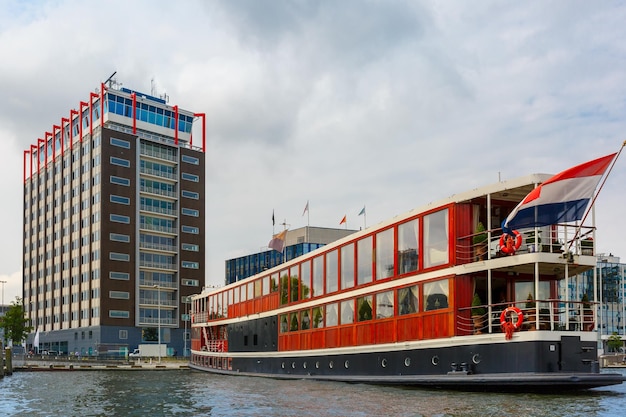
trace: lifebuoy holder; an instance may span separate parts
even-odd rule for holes
[[[513,332],[518,330],[521,328],[523,321],[523,313],[519,308],[511,306],[502,311],[500,318],[500,323],[503,330],[504,330],[506,339],[511,340]],[[513,320],[508,320],[510,313],[516,313],[517,319],[514,323]]]
[[[499,243],[501,252],[511,255],[515,253],[521,246],[522,242],[522,236],[517,230],[513,230],[511,235],[507,233],[503,233],[500,238]]]

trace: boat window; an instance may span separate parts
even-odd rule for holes
[[[337,303],[334,303],[326,305],[326,310],[325,323],[326,327],[336,326],[338,323],[338,307]]]
[[[233,302],[235,303],[239,303],[240,297],[239,298],[240,292],[240,287],[235,287],[233,291]]]
[[[256,298],[261,297],[262,293],[262,281],[261,279],[257,279],[254,283],[254,297]]]
[[[242,303],[246,301],[246,285],[241,285],[239,289],[240,289],[241,295],[240,299]]]
[[[324,294],[323,290],[324,282],[323,284],[324,271],[324,267],[323,256],[319,256],[313,259],[313,281],[312,296],[315,297],[320,296]]]
[[[399,274],[403,274],[415,271],[418,269],[418,245],[419,221],[417,219],[398,225],[398,237],[397,260]]]
[[[305,310],[301,312],[301,328],[302,330],[306,330],[310,329],[310,314],[309,310]]]
[[[425,311],[441,309],[448,307],[449,285],[449,279],[446,279],[425,283],[423,287],[424,289]]]
[[[280,272],[280,304],[283,305],[288,303],[288,289],[289,279],[288,272],[289,271],[285,270]]]
[[[341,319],[340,324],[349,324],[354,323],[354,300],[350,299],[340,303],[341,309]]]
[[[267,276],[262,279],[262,293],[263,295],[267,295],[271,292],[269,290],[270,288],[270,278],[271,277]]]
[[[382,293],[376,294],[375,298],[376,302],[376,318],[381,319],[393,317],[394,313],[394,296],[393,291],[390,291]]]
[[[372,307],[373,303],[373,295],[366,295],[368,296],[361,297],[357,299],[357,312],[358,316],[357,318],[358,322],[371,320],[373,316],[373,311]]]
[[[306,261],[301,264],[301,299],[307,299],[311,297],[311,292],[310,288],[311,284],[311,266],[310,261]]]
[[[418,285],[398,289],[398,314],[403,315],[410,314],[418,312],[419,301],[418,294]]]
[[[232,305],[234,301],[233,300],[233,291],[231,288],[228,292],[228,301],[229,305]]]
[[[294,302],[299,300],[299,286],[300,288],[298,267],[297,265],[290,268],[290,279],[289,284],[290,282],[290,302]]]
[[[313,328],[323,328],[324,326],[324,314],[323,316],[324,311],[322,306],[318,307],[314,307],[312,310],[312,316],[313,320],[312,325]]]
[[[289,327],[288,325],[288,321],[287,314],[284,314],[280,316],[280,331],[281,333],[285,333],[287,332]]]
[[[277,273],[273,274],[272,273],[270,280],[270,288],[271,292],[277,292],[278,290],[278,280],[279,274]]]
[[[520,304],[526,301],[530,294],[534,300],[545,300],[550,299],[550,282],[546,281],[539,281],[539,294],[535,298],[534,281],[525,281],[523,282],[515,282],[515,301]]]
[[[448,213],[448,209],[446,209],[424,216],[424,234],[423,238],[424,254],[424,268],[445,264],[449,262],[448,244],[449,238]]]
[[[373,239],[371,235],[362,239],[357,242],[357,285],[360,285],[372,282],[372,251]]]
[[[248,290],[247,298],[248,300],[252,300],[254,297],[254,282],[249,282],[247,285],[247,292]]]
[[[393,253],[394,247],[394,238],[393,229],[388,229],[382,232],[381,232],[376,235],[376,279],[378,280],[390,277],[394,274],[394,257]]]
[[[290,325],[289,330],[292,331],[297,331],[299,330],[298,313],[296,312],[292,313],[290,313]]]
[[[341,289],[345,289],[354,287],[354,244],[352,243],[341,248]]]
[[[223,298],[223,307],[222,311],[223,317],[228,317],[228,308],[229,304],[228,299],[228,294],[227,292],[223,292],[222,294]]]
[[[336,249],[326,254],[326,293],[329,294],[338,290],[338,254]]]

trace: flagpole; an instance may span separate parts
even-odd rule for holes
[[[626,145],[626,140],[625,140],[619,150],[617,154],[613,160],[597,191],[593,197],[591,203],[589,207],[585,213],[579,225],[576,229],[575,234],[568,247],[567,251],[568,253],[573,244],[579,235],[583,225],[597,198],[613,168],[623,149]]]

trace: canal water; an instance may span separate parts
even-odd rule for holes
[[[438,416],[543,416],[620,416],[626,408],[626,384],[574,394],[560,395],[476,393],[373,386],[357,384],[305,381],[285,381],[259,378],[220,376],[192,371],[117,371],[25,372],[17,372],[0,380],[0,416],[233,416]]]

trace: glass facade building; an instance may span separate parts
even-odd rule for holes
[[[85,355],[121,354],[139,344],[160,342],[167,345],[169,354],[184,354],[188,348],[188,296],[199,292],[204,284],[205,194],[204,114],[193,113],[168,104],[163,99],[122,88],[113,81],[91,94],[39,140],[24,151],[23,296],[26,313],[39,333],[39,346],[33,346],[34,334],[28,340],[29,348]],[[201,145],[193,144],[193,124],[202,124]]]

